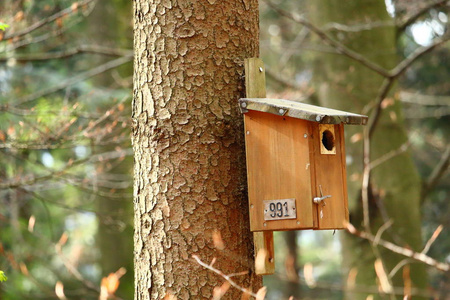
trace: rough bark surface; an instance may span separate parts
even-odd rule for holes
[[[390,219],[394,224],[384,233],[383,238],[393,241],[397,244],[420,252],[422,247],[421,232],[420,195],[420,179],[409,152],[406,152],[373,169],[371,180],[373,191],[369,204],[370,210],[371,230],[375,234],[380,227]],[[317,94],[322,105],[357,113],[361,113],[369,107],[378,94],[383,78],[379,75],[343,55],[317,54],[315,69]],[[349,25],[360,24],[390,20],[384,2],[376,0],[360,1],[346,1],[318,0],[309,6],[309,16],[315,25],[322,27],[333,22]],[[399,62],[396,52],[395,27],[384,26],[355,32],[330,31],[335,38],[348,47],[387,69],[391,69]],[[388,96],[381,117],[371,141],[371,161],[381,157],[401,147],[408,140],[400,103],[393,94]],[[358,135],[362,136],[362,126],[346,126],[348,169],[350,221],[361,229],[362,219],[361,193],[362,165],[362,140],[358,140]],[[343,237],[343,255],[344,275],[352,269],[357,270],[356,285],[375,286],[378,279],[374,269],[375,254],[369,243],[344,232]],[[424,266],[419,264],[411,264],[411,278],[413,288],[426,289],[427,278]],[[404,258],[382,248],[378,248],[388,273]],[[392,279],[392,285],[399,287],[404,285],[401,269]],[[347,292],[347,299],[366,299],[367,294]]]
[[[181,299],[200,299],[211,298],[213,287],[223,284],[223,279],[196,264],[191,257],[194,253],[207,263],[217,256],[215,267],[227,274],[252,269],[252,243],[249,229],[242,116],[238,110],[237,99],[243,94],[244,58],[258,56],[258,4],[256,0],[201,0],[197,1],[155,0],[135,0],[134,5],[134,45],[135,49],[133,119],[133,145],[135,153],[134,184],[135,230],[135,299],[162,299],[169,293]],[[235,279],[244,286],[259,287],[262,280],[251,273]],[[222,252],[214,247],[212,235],[219,231],[226,245]],[[240,299],[240,293],[235,290],[229,290],[224,299]]]

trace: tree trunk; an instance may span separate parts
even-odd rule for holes
[[[283,233],[286,244],[287,250],[287,254],[285,260],[285,268],[288,281],[287,282],[286,287],[283,292],[283,295],[288,299],[291,295],[299,299],[300,299],[301,293],[301,286],[302,285],[298,284],[299,280],[299,274],[298,276],[299,269],[298,262],[299,248],[297,244],[297,238],[300,232],[294,231],[287,231]]]
[[[213,288],[222,284],[223,279],[198,265],[192,258],[193,253],[209,264],[215,256],[218,260],[213,266],[226,274],[250,270],[249,275],[234,277],[242,286],[257,289],[261,284],[261,279],[252,272],[253,264],[251,235],[249,229],[242,116],[238,111],[237,99],[243,94],[244,58],[258,56],[258,4],[256,0],[239,0],[159,1],[136,0],[134,4],[135,22],[134,26],[135,54],[133,116],[133,145],[135,153],[134,183],[135,225],[135,299],[161,299],[170,293],[181,299],[211,299]],[[224,299],[239,299],[241,293],[232,288]],[[219,240],[219,232],[224,242],[224,250],[220,250],[220,243],[213,244],[213,234]]]
[[[370,202],[370,211],[371,231],[375,234],[382,224],[391,219],[394,223],[382,237],[405,247],[420,251],[421,245],[420,182],[417,171],[412,161],[410,153],[406,152],[375,168],[372,173],[371,182],[373,192]],[[374,101],[379,91],[383,78],[355,61],[339,54],[316,54],[314,67],[316,92],[322,105],[334,108],[360,113]],[[328,23],[334,22],[349,25],[349,26],[380,21],[390,21],[383,1],[342,1],[320,0],[310,5],[309,15],[313,23],[321,27]],[[348,47],[384,67],[391,70],[398,62],[396,51],[395,28],[391,26],[382,26],[355,32],[345,32],[331,31],[332,36]],[[391,96],[393,101],[385,101],[386,107],[382,112],[382,116],[371,141],[371,160],[379,158],[391,151],[398,149],[407,139],[400,103]],[[343,241],[344,275],[352,269],[357,270],[356,285],[376,286],[377,276],[374,267],[376,257],[372,248],[368,243],[344,232]],[[349,199],[350,221],[361,229],[362,221],[361,190],[362,152],[362,141],[354,143],[361,132],[361,128],[346,126],[349,185]],[[413,287],[425,289],[427,282],[424,265],[412,264],[410,273]],[[380,252],[387,274],[404,258],[381,248],[377,248]],[[402,287],[404,284],[401,269],[391,281],[394,286]],[[348,292],[346,296],[350,299],[366,299],[367,294],[355,294]]]

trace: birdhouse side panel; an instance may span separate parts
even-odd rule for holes
[[[251,231],[305,229],[313,227],[313,205],[311,201],[311,185],[310,162],[308,139],[309,133],[308,121],[288,117],[284,117],[257,111],[250,111],[244,115],[247,159],[247,173]]]

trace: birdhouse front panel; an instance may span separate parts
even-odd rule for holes
[[[250,225],[252,231],[305,229],[314,227],[314,210],[311,189],[311,164],[309,154],[309,125],[307,121],[294,118],[275,115],[257,111],[250,111],[244,115],[245,126],[249,201],[250,215]]]
[[[367,117],[345,112],[282,99],[256,98],[244,98],[239,100],[241,109],[244,114],[250,218],[251,231],[264,231],[310,229],[344,229],[344,222],[348,221],[347,190],[343,124],[367,124]]]
[[[343,124],[322,124],[311,122],[311,140],[313,144],[311,154],[311,161],[313,161],[312,176],[312,182],[313,200],[317,214],[318,226],[314,229],[344,229],[344,222],[348,220],[347,190],[346,173],[344,135]]]

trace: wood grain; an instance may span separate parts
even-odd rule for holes
[[[308,138],[308,121],[255,111],[249,111],[245,116],[247,167],[250,208],[250,225],[252,231],[269,230],[283,230],[304,229],[313,228],[313,209],[311,193],[310,164]],[[265,221],[263,200],[269,200],[286,199],[291,198],[296,199],[297,215],[295,219]]]
[[[313,143],[314,144],[311,161],[314,161],[314,171],[315,171],[313,183],[313,197],[321,197],[320,185],[322,189],[323,196],[331,194],[331,198],[325,199],[326,205],[314,204],[317,210],[318,229],[344,229],[344,221],[348,220],[347,195],[347,191],[345,175],[345,154],[343,142],[343,125],[334,125],[335,143],[336,154],[321,154],[320,150],[321,146],[320,124],[315,123],[311,123]],[[321,217],[321,209],[323,214]]]
[[[265,69],[263,61],[258,58],[250,58],[245,60],[245,72],[246,94],[247,97],[253,97],[262,98],[266,97]],[[266,255],[264,259],[264,263],[255,267],[255,273],[258,275],[267,275],[274,274],[275,268],[273,233],[272,231],[262,231],[258,232],[254,232],[254,249],[255,257],[261,249],[265,250]],[[245,122],[245,115],[244,117],[244,124]],[[248,163],[247,165],[247,172],[248,170]],[[247,142],[246,147],[247,149]]]

